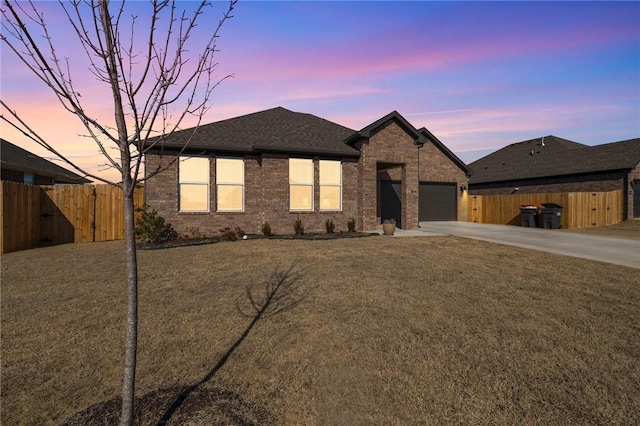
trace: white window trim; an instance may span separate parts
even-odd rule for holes
[[[238,157],[216,157],[216,212],[245,212],[245,165],[244,158]],[[231,160],[238,160],[242,161],[242,200],[242,207],[240,210],[236,209],[220,209],[218,206],[218,186],[223,185],[232,186],[236,186],[240,185],[236,182],[220,182],[218,172],[218,159]]]
[[[323,209],[320,202],[320,211],[325,212],[329,212],[333,211],[340,212],[343,210],[343,169],[341,160],[319,160],[318,164],[319,172],[319,185],[320,191],[324,185],[324,187],[338,187],[340,190],[339,209]],[[334,161],[340,164],[339,168],[340,172],[340,184],[321,184],[321,179],[320,174],[322,173],[322,169],[320,165],[322,161]]]
[[[293,157],[289,157],[289,163],[292,159],[295,160],[303,160],[310,161],[312,166],[312,175],[311,184],[301,184],[291,183],[290,169],[290,165],[288,164],[289,196],[289,211],[296,212],[313,212],[315,208],[315,162],[313,159],[305,158]],[[291,208],[291,186],[304,187],[311,187],[311,205],[309,209],[297,209]]]
[[[210,213],[210,173],[210,165],[211,159],[207,156],[181,155],[178,159],[178,195],[179,213]],[[180,204],[181,190],[181,184],[196,185],[206,185],[207,189],[207,205],[206,210],[183,210]],[[188,159],[191,158],[203,158],[207,159],[208,163],[208,170],[206,183],[203,181],[181,181],[180,174],[180,168],[182,164],[183,159]]]

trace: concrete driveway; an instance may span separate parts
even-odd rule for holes
[[[420,222],[420,227],[418,231],[405,231],[409,235],[452,235],[510,245],[571,256],[616,264],[640,269],[640,241],[580,234],[548,229],[530,228],[515,226],[482,224],[467,222]],[[404,232],[400,231],[399,237]]]

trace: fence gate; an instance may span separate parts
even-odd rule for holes
[[[2,181],[0,190],[1,216],[0,252],[4,253],[36,247],[74,242],[84,242],[118,240],[124,238],[124,219],[123,215],[124,197],[121,189],[110,185],[72,185],[38,186]],[[134,191],[134,206],[138,208],[144,206],[144,191],[141,185]]]

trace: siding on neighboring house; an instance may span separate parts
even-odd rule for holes
[[[622,187],[625,177],[625,173],[617,171],[615,172],[597,173],[577,175],[537,178],[499,182],[473,184],[472,195],[495,195],[510,194],[515,192],[522,193],[549,193],[572,192],[604,192],[619,189]],[[514,190],[518,187],[518,191]]]

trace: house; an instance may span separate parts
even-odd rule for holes
[[[293,233],[293,222],[300,218],[306,231],[323,231],[327,220],[332,220],[337,231],[346,230],[348,221],[355,218],[358,230],[374,230],[383,219],[394,218],[400,228],[416,229],[422,220],[467,220],[466,187],[470,172],[467,166],[426,129],[417,129],[395,111],[360,130],[356,131],[310,114],[300,113],[279,107],[201,126],[196,130],[188,129],[151,140],[156,145],[144,155],[147,173],[159,170],[180,152],[179,161],[145,183],[145,201],[181,233],[197,229],[200,233],[213,234],[226,227],[240,227],[248,233],[258,233],[263,223],[268,222],[274,233]],[[187,147],[181,154],[180,149],[188,142]]]
[[[470,164],[474,173],[469,183],[470,195],[482,195],[523,193],[596,192],[622,190],[623,198],[623,219],[640,217],[640,138],[594,146],[589,146],[553,136],[542,137],[512,144]]]
[[[91,182],[87,179],[82,177],[62,167],[21,148],[3,139],[0,139],[1,143],[0,148],[0,158],[1,180],[15,182],[32,185],[77,184],[85,184]]]

